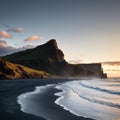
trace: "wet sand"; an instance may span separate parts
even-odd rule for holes
[[[67,81],[64,79],[45,79],[37,80],[39,79],[35,79],[33,80],[10,80],[0,81],[0,119],[3,120],[46,120],[41,117],[37,117],[37,116],[25,113],[20,110],[20,106],[17,102],[17,98],[20,94],[32,91],[35,89],[35,86],[43,86],[47,84],[56,84],[61,83]],[[43,102],[39,104],[42,105],[43,109],[46,113],[46,114],[53,115],[54,113],[54,118],[59,118],[59,120],[91,120],[86,118],[76,116],[72,114],[68,111],[64,110],[61,106],[59,106],[54,103],[57,98],[58,97],[53,94],[59,91],[56,89],[50,89],[47,91],[39,97],[40,101],[42,100]]]

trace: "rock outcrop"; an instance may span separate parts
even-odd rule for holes
[[[9,55],[3,57],[4,59],[14,63],[20,64],[34,69],[39,70],[45,71],[53,75],[61,76],[66,77],[100,77],[104,77],[104,74],[101,67],[101,64],[82,65],[80,64],[75,65],[73,64],[69,64],[69,63],[65,61],[64,57],[64,53],[58,48],[56,40],[53,39],[44,44],[36,47],[37,48],[30,49],[16,53]],[[97,71],[93,68],[95,68],[96,65]],[[90,65],[90,69],[89,67]]]
[[[93,63],[91,64],[78,64],[79,67],[87,70],[88,71],[86,76],[92,76],[90,77],[94,76],[93,77],[95,76],[101,78],[107,78],[107,74],[104,73],[102,67],[101,63]]]
[[[15,64],[12,63],[4,60],[0,58],[0,80],[7,79],[17,79],[32,78],[39,78],[43,77],[41,78],[45,77],[49,77],[51,76],[47,73],[43,71],[39,71],[31,69],[27,67],[21,65]]]

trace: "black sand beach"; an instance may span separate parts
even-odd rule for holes
[[[0,119],[3,120],[45,120],[45,119],[29,114],[25,113],[20,110],[20,106],[17,102],[17,98],[20,94],[32,91],[35,89],[35,86],[43,86],[47,84],[55,84],[64,82],[67,80],[53,79],[45,79],[37,80],[39,79],[36,79],[32,80],[10,80],[0,81]],[[63,109],[59,106],[54,103],[54,102],[57,98],[58,97],[53,94],[59,91],[56,89],[49,89],[49,91],[47,91],[39,97],[40,101],[44,101],[43,102],[39,104],[42,105],[43,109],[43,111],[46,111],[46,114],[54,114],[54,116],[56,119],[59,118],[59,120],[89,120],[91,119],[76,116],[70,113],[70,112]],[[49,111],[51,112],[48,112]]]

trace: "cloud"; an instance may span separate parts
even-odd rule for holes
[[[37,41],[41,39],[39,36],[33,35],[35,36],[31,36],[25,39],[24,42],[28,42]]]
[[[4,40],[0,40],[0,47],[4,47],[2,48],[7,47],[7,42]]]
[[[10,28],[12,29],[8,29],[7,31],[14,32],[23,32],[24,30],[24,28]]]
[[[26,45],[22,47],[20,48],[25,50],[26,49],[31,49],[35,47],[34,45]]]
[[[103,65],[107,65],[114,66],[120,66],[120,61],[105,61],[107,62],[102,62]]]
[[[23,32],[24,30],[24,28],[20,27],[13,27],[9,25],[5,24],[1,24],[0,27],[2,29],[8,32]]]
[[[14,53],[20,51],[22,51],[28,49],[36,47],[35,46],[29,45],[21,47],[15,48],[17,47],[8,46],[6,41],[4,40],[0,40],[0,56],[2,56]]]
[[[112,71],[113,72],[120,71],[120,69],[105,69],[105,71]]]
[[[6,24],[1,24],[0,27],[5,28],[10,28],[10,26]]]
[[[0,32],[0,38],[12,38],[12,34],[11,36],[8,32],[5,31],[1,31],[3,32]]]
[[[78,64],[82,63],[82,60],[68,60],[69,63],[74,64]]]

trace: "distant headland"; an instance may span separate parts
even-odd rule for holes
[[[61,77],[71,77],[76,78],[91,77],[106,78],[107,76],[103,71],[101,65],[101,63],[85,64],[71,64],[67,62],[64,58],[64,53],[58,47],[57,43],[55,39],[51,39],[46,43],[35,48],[29,49],[8,55],[1,57],[0,62],[0,79],[8,79],[27,78],[35,78],[56,76]],[[7,62],[8,61],[10,62]]]

